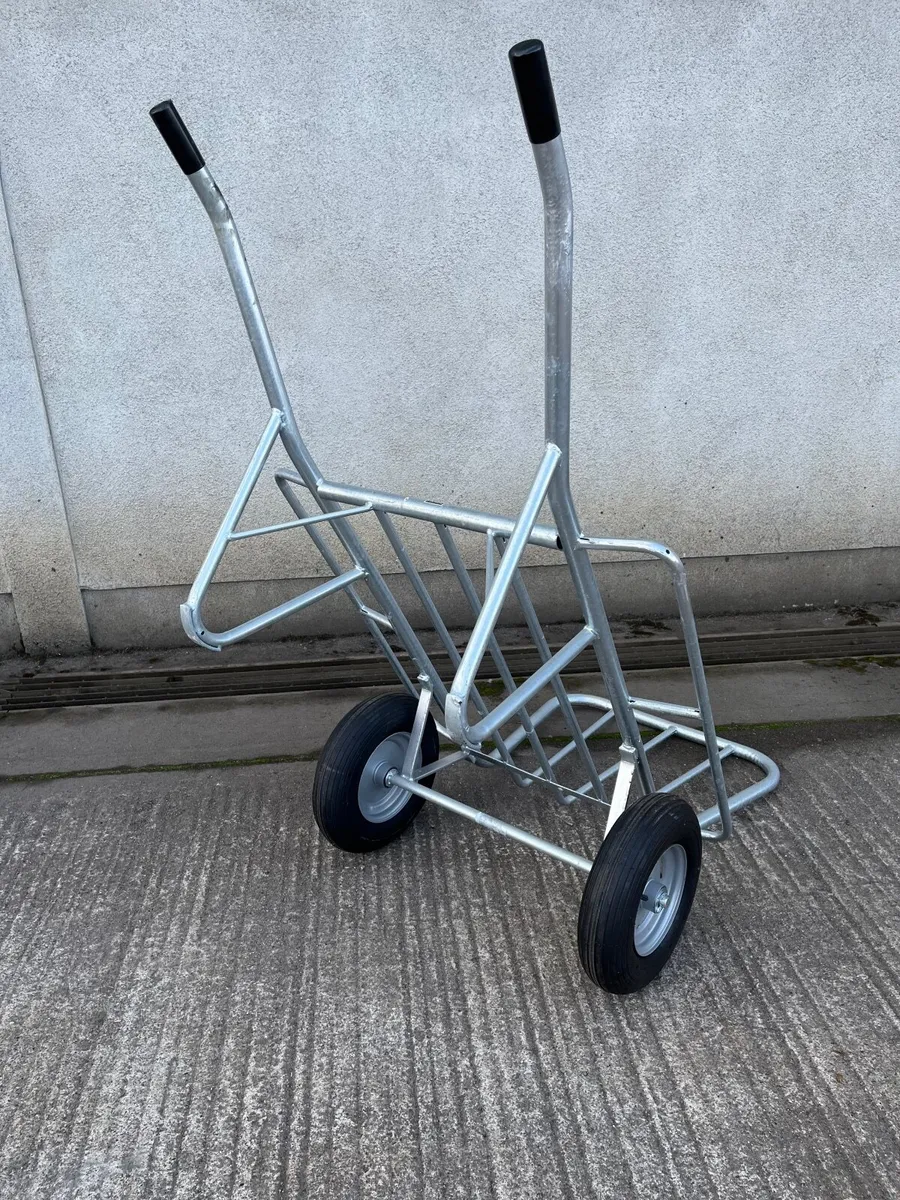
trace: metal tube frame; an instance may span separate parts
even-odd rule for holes
[[[521,784],[543,783],[566,803],[588,795],[608,807],[607,833],[624,808],[635,784],[643,795],[656,790],[647,752],[675,737],[704,746],[707,758],[657,790],[670,791],[709,770],[716,802],[698,815],[704,838],[723,839],[732,833],[732,814],[773,789],[780,779],[777,765],[763,753],[717,736],[683,562],[662,542],[585,536],[575,509],[569,482],[573,216],[571,188],[561,136],[533,147],[544,203],[545,304],[545,449],[531,488],[516,519],[325,480],[301,437],[234,220],[206,165],[188,176],[213,224],[271,408],[266,428],[180,613],[188,637],[211,650],[221,649],[329,595],[344,591],[408,692],[419,701],[404,765],[390,780],[417,795],[579,869],[589,871],[592,862],[421,784],[421,779],[462,760],[508,770]],[[697,707],[639,699],[629,694],[590,556],[590,552],[646,554],[664,563],[671,572]],[[208,630],[201,616],[203,600],[230,542],[302,528],[311,538],[333,577],[287,602],[219,634]],[[555,549],[565,558],[584,615],[584,626],[563,648],[551,653],[518,565],[528,544]],[[476,620],[465,647],[460,654],[391,517],[425,520],[435,527]],[[373,512],[456,670],[448,689],[361,540],[352,520]],[[273,447],[279,437],[295,469],[275,471],[275,480],[296,519],[245,531],[236,529]],[[498,645],[494,630],[511,592],[518,602],[542,663],[526,680],[515,682]],[[595,654],[607,696],[568,692],[561,677],[567,665],[589,647]],[[485,594],[481,602],[451,533],[455,529],[485,535]],[[441,733],[459,748],[417,772],[414,766],[430,710]],[[600,772],[587,741],[614,722],[620,739],[616,763]],[[762,771],[762,778],[730,796],[721,763],[728,756],[744,760]],[[507,693],[490,709],[475,683],[484,654],[490,654]],[[549,755],[537,731],[551,716],[561,720],[570,738],[561,749]],[[573,788],[557,778],[558,765],[574,752],[589,776],[586,783]],[[323,525],[331,527],[349,563],[344,565],[320,532]],[[538,765],[526,768],[512,756],[528,744]],[[306,489],[320,511],[309,514],[295,489]],[[599,717],[582,729],[577,710],[601,711]],[[410,656],[416,680],[401,661],[390,637]],[[554,525],[537,523],[543,502],[549,502]],[[553,695],[531,713],[527,706],[548,688]],[[358,590],[364,585],[375,601],[372,607]],[[611,801],[603,785],[614,780]],[[654,733],[645,743],[642,728]]]

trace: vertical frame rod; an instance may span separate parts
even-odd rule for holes
[[[476,619],[482,611],[476,591],[452,535],[446,526],[438,524],[436,529],[464,594]],[[523,706],[516,714],[519,718],[530,744],[542,768],[552,782],[555,778],[551,765],[527,709]],[[487,641],[488,652],[508,693],[512,693],[517,686],[495,636],[492,632]],[[473,697],[476,689],[473,682],[469,689],[468,697]],[[500,729],[495,729],[492,736],[496,744]]]
[[[460,653],[432,597],[413,562],[392,520],[386,513],[376,510],[377,518],[402,568],[433,625],[449,657],[454,670],[458,667],[461,657]],[[486,715],[488,708],[477,688],[473,686],[471,700],[480,714]],[[503,738],[497,733],[494,740],[501,757],[506,762],[511,762],[511,755]]]
[[[578,544],[582,532],[571,494],[569,474],[573,237],[574,221],[571,185],[561,136],[532,146],[544,203],[545,313],[545,439],[560,448],[560,461],[547,492],[560,540],[587,623],[596,632],[595,651],[626,753],[634,753],[642,788],[646,793],[654,790],[653,779],[636,720],[628,701],[627,687],[592,566],[586,550]]]
[[[575,747],[588,774],[588,778],[596,799],[605,803],[605,791],[589,748],[586,742],[576,715],[570,703],[561,676],[555,675],[551,682],[551,688],[559,703],[559,708],[571,735]],[[546,662],[552,655],[529,592],[522,577],[521,571],[517,569],[513,577],[513,589],[542,662]]]

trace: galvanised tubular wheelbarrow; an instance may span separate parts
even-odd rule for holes
[[[768,756],[716,734],[683,563],[671,549],[655,541],[586,536],[569,489],[573,213],[570,183],[544,45],[534,39],[514,46],[509,55],[543,195],[545,274],[545,446],[522,509],[515,519],[325,480],[301,438],[233,218],[203,159],[171,100],[156,106],[150,114],[213,223],[271,407],[268,423],[180,614],[186,633],[197,644],[218,651],[334,593],[344,592],[396,673],[404,691],[361,702],[334,729],[319,760],[312,797],[315,818],[324,837],[341,849],[361,853],[383,847],[410,824],[426,800],[587,873],[579,916],[578,943],[582,964],[593,981],[614,993],[636,991],[656,977],[673,951],[691,907],[700,872],[702,839],[725,839],[732,833],[732,814],[777,787],[779,769]],[[697,702],[688,706],[633,697],[626,686],[590,556],[590,551],[647,555],[661,562],[672,578]],[[230,542],[300,528],[310,536],[332,576],[295,598],[222,633],[210,631],[202,618],[203,597]],[[590,802],[606,806],[605,833],[594,862],[447,795],[433,786],[438,773],[461,761],[505,770],[522,786],[545,785],[561,803]],[[551,650],[528,591],[519,560],[529,544],[556,550],[566,563],[583,614],[583,627],[559,649]],[[405,519],[432,524],[474,617],[466,643],[457,646],[399,532]],[[360,538],[358,526],[365,513],[378,522],[455,672],[449,689]],[[278,437],[296,470],[276,470],[275,481],[293,512],[294,520],[239,532],[241,515]],[[541,664],[526,679],[516,681],[495,636],[501,609],[514,596]],[[662,786],[654,780],[649,753],[673,738],[702,746],[703,760]],[[562,677],[569,663],[588,649],[596,655],[607,696],[567,691]],[[471,533],[485,537],[484,596],[479,596],[458,542]],[[699,814],[676,790],[704,772],[709,774],[715,801]],[[722,766],[727,757],[745,760],[763,776],[730,795]],[[499,700],[475,682],[487,654],[504,689]],[[618,754],[607,768],[596,762],[592,749],[618,744]],[[546,500],[556,525],[537,523]],[[315,507],[310,512],[297,490],[305,490]],[[603,729],[619,736],[590,742]],[[455,747],[442,754],[441,739]]]

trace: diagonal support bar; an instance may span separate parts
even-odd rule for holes
[[[469,693],[493,632],[515,572],[543,504],[561,456],[560,448],[550,442],[546,448],[528,496],[510,537],[507,548],[496,570],[493,582],[462,658],[446,701],[446,724],[451,736],[461,745],[469,743],[466,715]],[[497,729],[502,721],[492,726]]]
[[[429,711],[433,696],[433,690],[429,685],[428,676],[422,675],[417,678],[422,690],[419,695],[417,707],[412,729],[404,757],[401,773],[405,776],[412,777],[416,768],[416,760],[420,750],[424,734]]]
[[[476,621],[481,611],[481,605],[474,585],[457,547],[451,532],[446,526],[439,524],[435,527],[464,595],[469,603]],[[505,689],[510,693],[515,690],[516,684],[493,630],[488,640],[487,652],[493,661]],[[542,767],[552,780],[552,769],[527,711],[524,707],[516,714]],[[486,716],[489,711],[482,698],[477,686],[472,686],[468,698],[481,716]],[[503,738],[495,731],[494,740],[501,757],[509,764],[511,760]],[[517,774],[516,779],[521,786],[528,786],[531,781]],[[456,665],[462,660],[457,654]]]
[[[608,835],[612,827],[625,810],[630,792],[636,768],[636,755],[624,749],[621,752],[621,759],[617,769],[616,779],[604,834],[604,838]]]
[[[388,782],[398,785],[435,804],[470,820],[491,831],[512,839],[586,873],[590,872],[593,865],[591,860],[575,853],[483,812],[398,773],[393,773]]]
[[[276,440],[282,431],[285,419],[282,411],[273,408],[265,428],[243,477],[189,593],[187,601],[179,607],[182,625],[189,639],[206,648],[217,651],[267,627],[295,612],[350,586],[366,576],[366,571],[359,567],[336,573],[336,578],[330,579],[298,596],[221,633],[207,629],[202,616],[202,605],[213,577],[229,545],[234,538],[234,533]]]
[[[471,739],[471,744],[477,745],[508,721],[515,717],[518,711],[545,687],[572,661],[596,639],[593,629],[585,627],[492,710],[489,715],[470,728],[465,728],[465,736]]]

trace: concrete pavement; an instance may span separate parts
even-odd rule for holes
[[[900,835],[896,821],[900,726],[891,719],[759,729],[745,735],[785,768],[780,792],[742,816],[728,846],[708,846],[698,899],[681,946],[661,980],[639,996],[615,999],[593,989],[579,969],[574,935],[582,879],[573,871],[427,806],[409,833],[380,854],[352,858],[322,843],[307,803],[314,764],[297,762],[5,784],[0,819],[0,1197],[62,1200],[258,1197],[498,1197],[885,1198],[897,1196],[900,1176]],[[563,809],[511,786],[494,772],[471,771],[453,780],[457,794],[592,856],[599,838],[599,811],[588,804]]]

